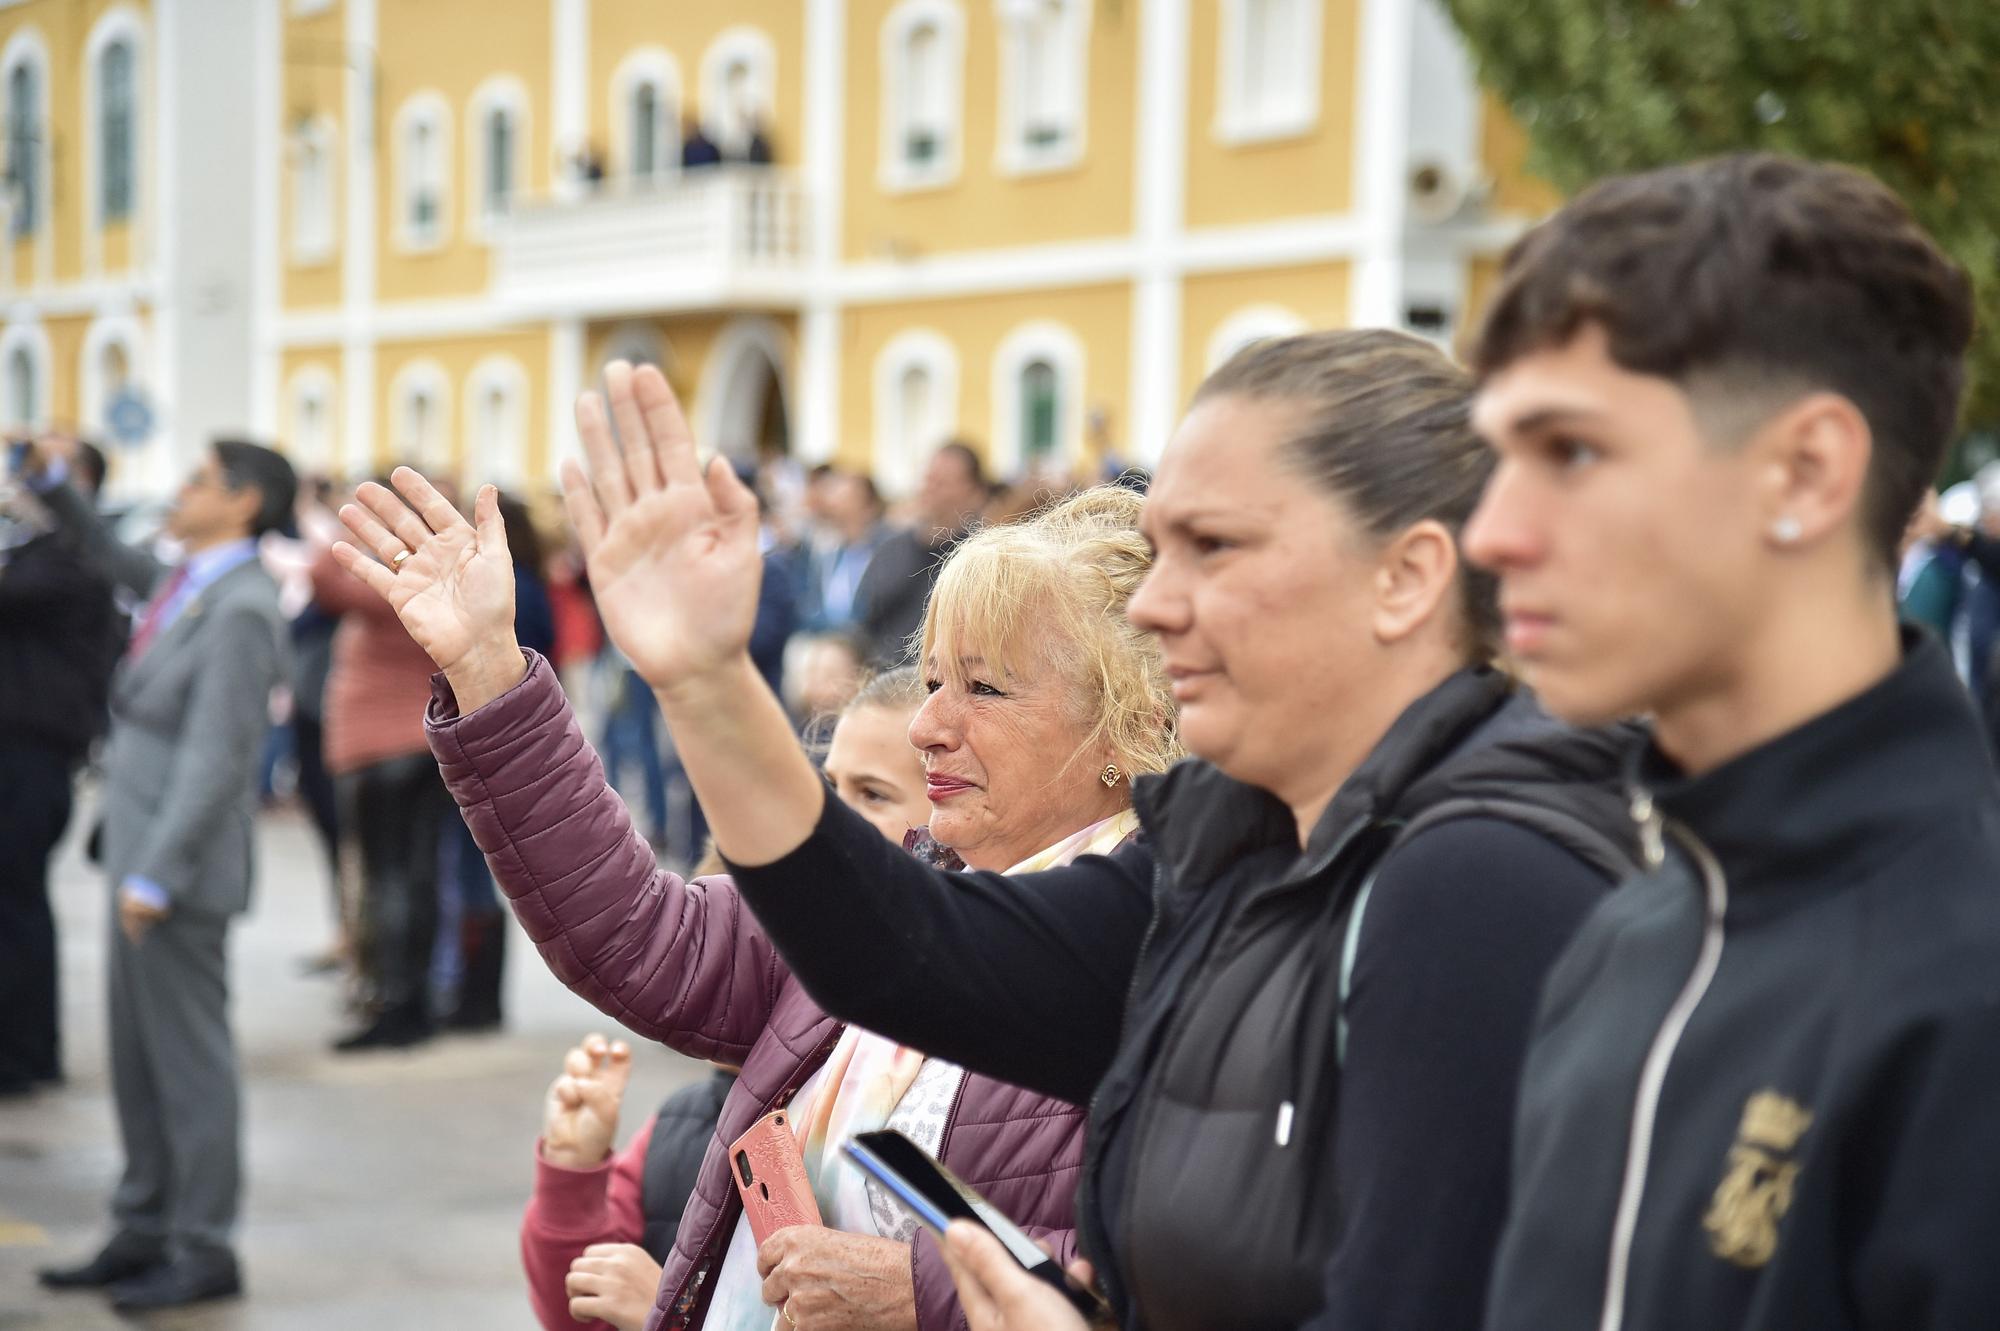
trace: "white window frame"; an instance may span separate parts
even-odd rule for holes
[[[618,174],[621,184],[628,187],[644,178],[655,185],[672,181],[681,171],[682,124],[685,93],[679,63],[664,47],[646,46],[634,49],[620,62],[610,82],[608,123],[610,127],[611,169]],[[660,155],[652,170],[642,176],[633,162],[632,102],[639,88],[649,84],[655,88],[656,152]]]
[[[145,19],[130,5],[120,4],[106,10],[95,23],[87,40],[83,62],[84,104],[83,164],[86,194],[85,269],[93,273],[101,269],[105,166],[101,158],[104,90],[101,77],[103,55],[115,43],[124,41],[132,55],[132,129],[130,141],[130,209],[122,222],[135,237],[147,212],[150,194],[147,167],[151,137],[149,85],[149,48]],[[136,246],[132,258],[137,267]]]
[[[452,210],[454,147],[451,105],[441,94],[430,89],[410,95],[399,107],[394,118],[393,139],[395,217],[393,231],[396,248],[403,253],[434,253],[446,247],[452,232]],[[421,182],[415,179],[409,151],[409,137],[412,126],[420,119],[429,120],[436,145],[436,175],[437,205],[431,233],[421,233],[412,225],[411,206],[415,192]]]
[[[931,453],[958,432],[959,390],[959,357],[953,342],[934,329],[920,328],[906,330],[893,338],[879,351],[874,364],[874,413],[873,474],[887,496],[900,497],[915,492]],[[918,368],[930,375],[934,389],[928,422],[908,422],[902,416],[901,385],[906,372]]]
[[[529,406],[530,381],[524,365],[512,355],[494,353],[476,363],[466,378],[464,409],[467,454],[464,468],[470,481],[491,482],[504,488],[517,488],[528,480]],[[506,401],[506,421],[502,426],[505,436],[496,448],[479,434],[485,423],[485,401],[497,391]]]
[[[749,407],[732,391],[749,357],[768,366],[777,386],[787,426],[796,438],[792,380],[793,350],[790,339],[777,321],[761,316],[738,316],[721,329],[706,354],[695,394],[696,436],[710,448],[754,464],[759,440],[752,437],[749,418],[756,406]]]
[[[473,241],[488,243],[492,224],[505,214],[491,208],[490,191],[493,168],[488,122],[494,112],[503,112],[511,119],[512,185],[510,199],[515,205],[527,197],[529,168],[532,163],[530,101],[525,85],[512,76],[502,75],[484,80],[469,97],[466,121],[467,135],[466,227]]]
[[[390,443],[394,462],[413,466],[431,477],[454,475],[457,469],[452,441],[452,397],[449,376],[437,361],[425,358],[410,361],[399,370],[392,381],[390,392],[392,437]],[[410,405],[416,392],[422,392],[435,403],[436,456],[427,456],[420,440],[414,448],[406,447],[415,431],[410,416]]]
[[[700,99],[703,130],[725,157],[741,157],[750,138],[750,124],[735,121],[728,103],[727,75],[730,67],[740,61],[749,67],[753,99],[767,134],[775,133],[775,108],[778,83],[777,47],[766,33],[752,25],[738,25],[722,30],[711,42],[702,55],[700,70]]]
[[[104,371],[106,354],[114,349],[121,351],[126,359],[127,381],[143,393],[150,377],[145,328],[138,318],[130,314],[107,314],[96,319],[88,326],[79,351],[78,382],[80,396],[77,413],[79,423],[86,432],[100,434],[108,432],[106,402],[108,385]]]
[[[311,16],[333,8],[334,0],[290,0],[290,15],[295,18]]]
[[[305,365],[295,371],[286,383],[286,426],[285,441],[295,466],[301,474],[336,475],[338,465],[339,437],[337,414],[339,396],[337,382],[331,372],[323,365]],[[322,437],[317,448],[310,446],[301,429],[304,404],[311,401],[320,408]]]
[[[288,191],[289,223],[287,239],[289,258],[294,267],[315,266],[329,261],[338,249],[340,179],[337,129],[331,117],[321,114],[297,126],[291,134],[286,163],[286,187]],[[304,167],[306,151],[316,151],[322,174],[321,206],[315,210],[306,208]]]
[[[1048,363],[1056,371],[1058,396],[1056,449],[1048,461],[1063,468],[1073,468],[1081,455],[1085,423],[1086,354],[1081,340],[1069,327],[1053,320],[1037,320],[1017,326],[1002,339],[994,354],[992,372],[993,435],[990,453],[998,477],[1013,478],[1026,463],[1021,446],[1020,378],[1028,365],[1039,360]]]
[[[1239,308],[1218,324],[1206,344],[1206,373],[1212,373],[1246,345],[1260,340],[1293,336],[1307,331],[1309,326],[1304,319],[1288,308],[1272,303],[1261,303]]]
[[[31,26],[19,30],[0,52],[0,159],[4,159],[7,144],[11,136],[11,83],[15,70],[24,64],[31,66],[36,76],[37,115],[43,129],[37,138],[35,170],[38,187],[35,227],[23,237],[15,238],[11,230],[11,198],[6,199],[0,215],[7,215],[8,224],[4,234],[9,241],[28,240],[36,244],[38,276],[45,282],[50,276],[51,241],[54,236],[52,135],[51,65],[45,40],[38,29]],[[0,178],[4,178],[4,160],[0,160]]]
[[[881,31],[880,68],[882,72],[877,176],[879,188],[887,193],[898,194],[949,186],[960,177],[964,153],[965,21],[962,6],[954,0],[905,0],[886,16]],[[905,55],[910,36],[926,24],[936,27],[941,54],[940,67],[946,90],[943,102],[948,109],[944,148],[930,163],[911,163],[903,150],[912,121]]]
[[[1218,43],[1217,106],[1212,135],[1226,145],[1244,145],[1304,136],[1319,124],[1321,105],[1321,58],[1325,0],[1220,0],[1220,31]],[[1301,57],[1300,82],[1288,103],[1274,107],[1259,104],[1258,94],[1269,94],[1268,81],[1249,79],[1247,52],[1248,7],[1255,2],[1290,5],[1297,28],[1292,44]]]
[[[1064,170],[1079,164],[1084,156],[1089,94],[1089,44],[1093,17],[1091,0],[994,0],[999,30],[999,109],[995,168],[1004,175],[1019,176]],[[1062,140],[1039,146],[1028,141],[1034,109],[1024,102],[1024,67],[1029,39],[1028,24],[1048,21],[1052,26],[1047,53],[1053,63],[1047,75],[1059,94],[1052,118],[1065,130]]]
[[[31,322],[14,322],[0,330],[0,423],[6,426],[44,427],[51,420],[52,354],[49,337],[43,325]],[[27,354],[33,374],[36,412],[31,419],[22,420],[16,417],[16,403],[11,400],[13,359],[17,352]]]

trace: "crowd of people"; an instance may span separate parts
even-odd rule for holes
[[[543,1326],[1052,1330],[1084,1325],[1073,1304],[975,1225],[934,1235],[839,1150],[860,1132],[900,1130],[1029,1231],[1128,1328],[1970,1328],[2000,1317],[2000,1281],[1978,1251],[2000,1214],[1988,1056],[2000,1033],[2000,788],[1975,697],[1977,589],[2000,581],[1994,538],[1930,498],[1956,425],[1973,317],[1969,281],[1881,183],[1843,167],[1743,154],[1599,183],[1516,243],[1464,369],[1427,341],[1380,330],[1315,332],[1251,344],[1201,383],[1146,486],[1104,483],[1015,513],[962,443],[940,449],[901,528],[862,478],[829,468],[802,479],[796,520],[781,483],[702,455],[661,373],[614,362],[576,410],[584,457],[562,476],[575,553],[620,686],[602,746],[589,745],[559,630],[539,644],[520,527],[493,486],[459,497],[407,467],[358,488],[310,583],[368,678],[369,721],[343,723],[328,683],[324,744],[360,853],[375,1024],[420,1029],[441,828],[462,826],[547,967],[630,1034],[718,1065],[615,1146],[631,1042],[585,1038],[549,1089],[520,1245]],[[223,1164],[188,1165],[234,1115],[178,1123],[161,1051],[214,1040],[200,988],[236,900],[238,846],[164,827],[159,783],[187,715],[224,705],[182,665],[213,636],[240,698],[277,669],[277,590],[245,551],[291,504],[276,455],[219,444],[171,519],[188,557],[145,604],[113,682],[106,799],[131,801],[105,851],[125,935],[111,1009],[128,1163],[110,1243],[51,1284],[117,1284],[126,1306],[233,1287]],[[822,1220],[758,1236],[739,1196],[729,1143],[771,1121],[795,1149]],[[664,797],[619,794],[617,750],[659,736],[709,851],[668,831]],[[258,727],[231,713],[223,776],[166,798],[247,808]],[[41,539],[141,591],[81,514],[18,546],[0,590]],[[806,711],[836,718],[823,753],[801,738]]]

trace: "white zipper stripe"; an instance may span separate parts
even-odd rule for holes
[[[1665,1076],[1681,1036],[1717,972],[1723,947],[1723,922],[1727,907],[1727,885],[1719,864],[1705,845],[1677,824],[1667,825],[1695,858],[1703,880],[1706,911],[1702,943],[1694,969],[1655,1036],[1640,1078],[1625,1170],[1612,1238],[1600,1331],[1622,1331],[1630,1257],[1649,1165],[1650,1147]]]

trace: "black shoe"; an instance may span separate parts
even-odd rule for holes
[[[390,1009],[383,1013],[367,1026],[337,1041],[333,1047],[336,1052],[356,1052],[374,1049],[408,1048],[431,1039],[437,1032],[428,1017],[420,1011]]]
[[[89,1289],[102,1288],[146,1275],[168,1265],[168,1255],[163,1241],[144,1239],[125,1232],[112,1238],[99,1253],[83,1264],[64,1268],[43,1268],[38,1271],[38,1280],[43,1286],[54,1289]]]
[[[113,1307],[120,1311],[138,1311],[176,1307],[203,1301],[240,1295],[243,1288],[239,1268],[233,1255],[225,1250],[212,1253],[190,1254],[158,1267],[147,1273],[112,1286],[109,1292]]]

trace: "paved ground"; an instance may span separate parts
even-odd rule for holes
[[[414,1051],[334,1057],[326,1045],[344,1026],[333,981],[299,976],[297,960],[326,944],[326,889],[305,822],[285,813],[264,819],[258,905],[233,935],[234,1012],[247,1081],[247,1204],[241,1246],[249,1292],[245,1299],[133,1321],[114,1316],[97,1295],[49,1295],[32,1280],[35,1266],[88,1254],[106,1233],[105,1204],[119,1161],[105,1055],[103,980],[105,886],[78,856],[73,834],[88,821],[81,807],[59,862],[56,892],[62,950],[67,1086],[0,1109],[0,1331],[94,1331],[138,1325],[183,1331],[529,1331],[536,1325],[527,1307],[515,1244],[543,1092],[570,1041],[609,1022],[556,984],[517,929],[510,943],[508,1030],[497,1036],[445,1038]],[[701,1075],[702,1066],[653,1047],[640,1052],[627,1105],[627,1129],[674,1088]]]

